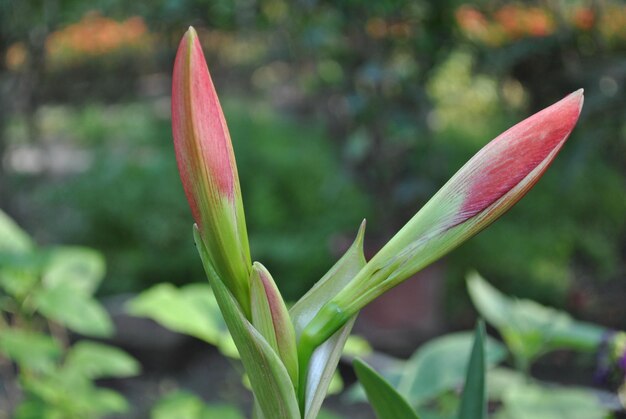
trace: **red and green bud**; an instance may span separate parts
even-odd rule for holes
[[[323,307],[302,334],[308,344],[320,344],[359,310],[378,296],[444,255],[489,225],[522,198],[538,180],[553,160],[577,122],[583,103],[583,93],[581,89],[514,126],[490,142],[467,162],[403,228],[376,254],[348,285]]]
[[[278,355],[283,362],[294,385],[298,384],[298,364],[295,331],[289,313],[280,293],[271,275],[262,264],[255,262],[252,268],[250,283],[251,289],[251,301],[252,323]]]
[[[245,313],[249,313],[249,279],[251,260],[242,201],[236,165],[228,128],[195,30],[191,26],[180,42],[174,65],[172,95],[172,122],[175,151],[182,183],[194,218],[199,228],[200,233],[208,248],[210,259],[218,274],[241,305]]]

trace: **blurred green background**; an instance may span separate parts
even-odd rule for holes
[[[2,0],[0,10],[0,205],[42,244],[83,244],[104,252],[108,269],[100,295],[136,292],[162,281],[184,284],[204,278],[191,238],[192,221],[176,170],[169,120],[170,73],[177,43],[189,24],[197,28],[230,127],[237,158],[253,255],[270,269],[288,299],[299,297],[328,269],[350,240],[362,218],[368,218],[368,236],[373,250],[396,232],[460,166],[486,142],[516,122],[583,86],[586,102],[580,122],[551,169],[527,197],[495,225],[443,260],[445,323],[467,325],[468,302],[462,278],[469,269],[477,269],[503,291],[560,307],[608,325],[625,327],[626,309],[614,305],[626,296],[626,5],[618,1],[481,1],[466,5],[463,1],[187,0],[99,0],[87,2],[72,0]]]

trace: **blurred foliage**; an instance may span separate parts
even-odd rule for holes
[[[196,25],[221,96],[226,99],[226,110],[239,164],[254,256],[269,267],[289,299],[298,296],[323,272],[342,245],[330,235],[353,230],[361,217],[368,217],[373,243],[385,242],[480,146],[520,119],[582,86],[587,100],[580,123],[551,170],[528,197],[496,225],[448,257],[448,306],[452,318],[462,318],[468,306],[461,279],[468,268],[478,268],[506,290],[561,307],[592,309],[593,301],[576,300],[577,289],[600,280],[619,280],[624,274],[626,117],[625,83],[626,6],[620,1],[521,2],[484,0],[476,2],[387,0],[379,1],[189,0],[93,1],[57,0],[9,2],[1,6],[0,47],[3,87],[15,101],[4,105],[11,117],[4,130],[5,165],[10,175],[0,193],[12,200],[11,213],[20,213],[50,242],[74,241],[103,249],[111,266],[104,292],[128,290],[163,281],[179,283],[202,277],[186,233],[190,220],[176,176],[165,100],[173,55],[180,36],[189,24]],[[72,159],[75,170],[43,183],[46,170],[33,173],[13,166],[23,147],[39,148],[44,161],[52,143],[85,152]],[[42,227],[43,209],[59,220],[55,228]],[[40,106],[52,102],[68,102],[79,106]],[[117,105],[102,106],[101,101],[117,101]]]
[[[154,406],[150,415],[151,419],[168,419],[172,418],[185,419],[208,419],[217,417],[225,419],[244,419],[245,416],[235,407],[227,405],[208,405],[196,396],[190,393],[182,391],[177,391],[167,395],[163,398]]]
[[[138,362],[120,349],[87,340],[70,343],[69,331],[92,337],[103,337],[112,335],[113,329],[110,317],[92,296],[104,275],[104,263],[99,253],[87,248],[60,247],[47,249],[36,248],[30,237],[0,210],[0,231],[2,235],[0,242],[0,417],[26,418],[36,417],[59,418],[99,417],[108,414],[125,412],[128,408],[126,400],[118,392],[96,386],[94,380],[105,378],[134,376],[140,371]]]
[[[104,285],[105,292],[137,290],[158,282],[183,282],[204,277],[191,238],[191,216],[181,187],[171,143],[169,121],[162,117],[163,102],[157,102],[152,106],[129,104],[104,107],[90,104],[78,113],[65,107],[42,108],[40,112],[41,127],[51,136],[64,138],[76,149],[81,151],[72,162],[81,176],[64,176],[54,183],[37,183],[28,178],[18,178],[15,184],[30,188],[29,205],[36,217],[41,215],[37,209],[57,214],[57,221],[47,227],[47,234],[56,240],[77,242],[100,248],[109,262],[109,279]],[[312,122],[305,132],[293,121],[280,117],[265,106],[237,101],[226,101],[225,109],[237,156],[253,255],[271,269],[286,297],[294,299],[321,276],[332,260],[333,234],[355,230],[368,207],[368,200],[342,174],[319,125]],[[17,121],[9,125],[9,131],[18,142],[24,125]],[[18,159],[15,164],[27,171],[26,163]]]
[[[173,418],[180,419],[210,419],[218,417],[222,419],[243,419],[245,416],[234,406],[223,404],[207,404],[198,397],[191,393],[182,390],[178,390],[167,395],[157,402],[151,412],[150,419],[169,419]],[[340,419],[342,418],[326,410],[322,410],[317,418],[322,419]]]
[[[624,410],[623,387],[625,369],[622,361],[626,348],[624,332],[612,333],[598,325],[575,321],[567,313],[543,306],[531,300],[516,300],[501,294],[476,274],[468,278],[468,287],[473,301],[480,314],[497,329],[507,346],[489,337],[485,341],[484,365],[487,369],[487,393],[490,417],[501,419],[518,419],[531,417],[557,419],[611,418]],[[465,374],[472,345],[471,333],[461,332],[441,336],[425,343],[407,360],[386,359],[382,363],[381,373],[400,395],[416,408],[421,418],[435,419],[456,418],[460,399],[460,389],[464,387]],[[594,387],[608,387],[610,391],[589,387],[580,387],[566,383],[554,383],[544,382],[532,376],[530,366],[536,362],[539,355],[557,350],[577,351],[591,359],[598,353],[595,363],[601,375],[596,374]],[[361,400],[366,396],[362,389],[355,385],[348,394],[352,401]],[[512,354],[516,371],[503,365]],[[617,377],[617,384],[605,380]],[[374,355],[372,361],[378,360]]]
[[[208,284],[191,284],[178,289],[169,284],[159,284],[141,293],[127,304],[128,311],[131,315],[150,318],[162,325],[174,331],[196,337],[216,347],[226,356],[237,358],[240,357],[225,323],[214,295]]]

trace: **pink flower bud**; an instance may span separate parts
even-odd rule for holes
[[[172,93],[172,124],[175,150],[181,179],[194,218],[209,251],[210,257],[216,271],[237,299],[246,313],[250,314],[249,289],[249,277],[251,262],[242,201],[236,165],[228,128],[195,30],[191,26],[180,42],[174,65]]]

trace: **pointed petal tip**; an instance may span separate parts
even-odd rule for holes
[[[197,33],[194,27],[193,26],[189,26],[187,31],[185,35],[191,39],[195,38],[197,37]]]
[[[259,272],[267,272],[267,270],[262,263],[258,262],[259,261],[254,261],[252,265],[252,270]]]
[[[579,103],[579,107],[578,112],[580,114],[581,111],[583,106],[584,100],[584,90],[585,89],[581,88],[569,94],[565,99],[569,99],[580,102]]]

